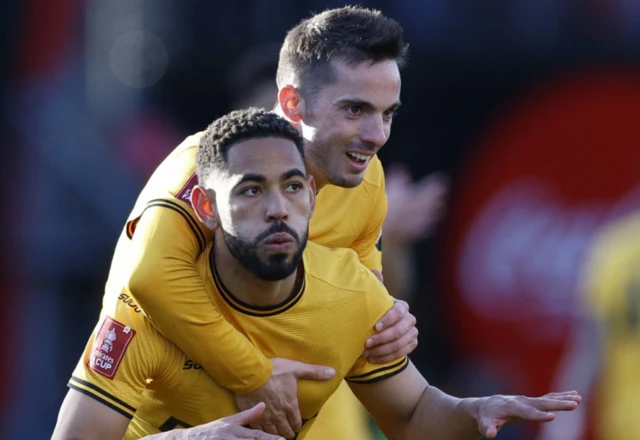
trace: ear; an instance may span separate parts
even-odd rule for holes
[[[205,189],[199,185],[194,187],[191,193],[191,203],[198,219],[208,228],[213,231],[219,226],[213,207],[213,203],[215,200],[215,193],[212,191],[209,192],[214,200],[210,200]]]
[[[311,208],[310,218],[311,218],[315,210],[316,197],[317,189],[315,181],[312,175],[308,175],[307,178],[309,186],[309,190],[310,194],[309,193]]]
[[[304,114],[304,107],[305,109],[304,101],[299,92],[293,85],[286,85],[280,89],[278,95],[278,102],[280,110],[285,117],[296,126],[300,123]]]

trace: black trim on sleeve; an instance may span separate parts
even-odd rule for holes
[[[369,380],[359,381],[351,381],[348,379],[344,379],[348,382],[355,384],[370,384],[385,380],[398,374],[405,370],[408,367],[409,363],[408,361],[406,364],[399,369],[395,371],[389,373]]]
[[[394,364],[390,365],[359,375],[346,377],[345,380],[361,379],[389,370],[396,368],[404,362],[409,363],[405,355],[402,359]]]
[[[99,396],[93,393],[81,388],[76,386],[69,382],[67,385],[70,388],[87,396],[92,398],[124,416],[130,420],[133,418],[133,415],[127,412],[105,400]]]
[[[124,407],[128,409],[132,412],[136,412],[136,408],[128,404],[120,399],[105,391],[99,387],[91,383],[78,378],[74,376],[70,379],[79,383],[79,384],[96,391],[101,394],[107,398]]]

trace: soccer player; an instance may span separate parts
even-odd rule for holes
[[[297,126],[305,139],[306,167],[316,182],[317,204],[308,235],[311,241],[331,247],[351,248],[356,251],[362,263],[371,270],[381,271],[381,252],[377,247],[387,207],[383,170],[376,154],[388,139],[394,115],[400,105],[400,68],[405,62],[406,49],[399,24],[376,11],[353,7],[328,10],[303,21],[287,34],[281,50],[277,74],[278,96],[277,112]],[[198,133],[186,139],[159,167],[141,193],[117,246],[127,246],[128,252],[116,252],[106,289],[120,289],[124,284],[133,296],[132,303],[143,310],[152,324],[216,380],[238,395],[237,402],[241,410],[265,401],[265,411],[256,427],[291,438],[300,427],[300,416],[295,402],[297,378],[284,360],[273,362],[232,326],[208,298],[204,285],[194,267],[194,262],[213,235],[194,215],[189,197],[197,182],[194,156],[202,134]],[[383,331],[373,336],[362,349],[369,361],[383,363],[409,353],[417,344],[415,321],[405,302],[399,302],[379,323]],[[318,439],[366,439],[364,417],[359,416],[348,387],[343,385],[319,417]],[[321,379],[317,369],[308,373]]]
[[[466,439],[484,435],[492,439],[503,424],[517,420],[552,421],[553,411],[574,410],[581,398],[574,392],[551,394],[541,398],[495,396],[460,400],[429,386],[405,356],[376,365],[361,356],[362,347],[385,312],[393,306],[393,301],[375,275],[361,264],[351,249],[332,249],[306,241],[316,198],[315,179],[306,173],[303,142],[298,132],[284,119],[272,113],[252,109],[233,112],[211,123],[203,136],[196,157],[199,184],[190,195],[197,217],[215,235],[196,262],[196,269],[205,284],[208,298],[234,326],[267,356],[292,359],[308,363],[330,365],[336,376],[328,381],[300,381],[298,395],[303,426],[297,438],[305,438],[324,403],[344,378],[390,439]],[[233,395],[195,365],[182,351],[158,332],[119,288],[105,292],[101,318],[69,383],[70,389],[62,407],[53,439],[101,440],[132,439],[152,435],[148,438],[213,438],[202,425],[237,412]],[[170,432],[177,427],[188,431]]]
[[[588,438],[596,440],[637,440],[640,436],[640,420],[636,406],[640,395],[640,378],[638,371],[640,364],[640,213],[635,212],[605,227],[595,240],[585,268],[580,298],[576,313],[574,334],[559,368],[556,383],[580,386],[594,403],[588,407],[593,411],[592,417],[587,417],[587,408],[583,407],[570,419],[560,417],[556,426],[545,426],[538,438],[542,440],[578,440]]]

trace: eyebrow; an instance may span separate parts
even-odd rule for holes
[[[265,175],[254,173],[248,173],[243,175],[239,181],[234,185],[234,189],[244,183],[251,182],[263,183],[267,181],[267,179]],[[297,176],[303,179],[306,179],[306,174],[301,170],[297,168],[294,168],[284,172],[280,176],[281,181],[287,180],[293,177]]]
[[[355,98],[341,98],[333,103],[338,107],[355,105],[364,107],[369,110],[375,109],[375,106],[371,103],[367,101],[361,99]],[[401,101],[397,100],[392,106],[385,110],[396,110],[402,105]]]
[[[280,180],[287,180],[293,177],[299,177],[303,179],[306,179],[306,174],[301,170],[297,168],[293,168],[281,174],[281,176]]]

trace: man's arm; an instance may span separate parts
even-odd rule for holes
[[[61,408],[53,435],[52,440],[114,440],[123,438],[130,421],[127,417],[92,398],[85,395],[73,389],[69,389]]]
[[[373,417],[378,425],[390,440],[421,439],[456,440],[475,439],[482,435],[493,439],[504,424],[519,420],[542,421],[553,421],[554,415],[551,411],[574,410],[581,399],[575,392],[552,394],[539,398],[531,398],[520,396],[496,396],[461,399],[453,397],[428,384],[411,363],[406,369],[392,377],[371,383],[350,383],[351,389]]]
[[[123,438],[130,420],[99,402],[75,390],[70,389],[63,403],[53,435],[51,440],[119,440]],[[227,440],[254,439],[263,440],[282,440],[282,438],[259,431],[250,430],[242,426],[256,421],[264,410],[264,403],[242,412],[207,424],[183,430],[177,430],[143,437],[148,440],[176,440],[186,438],[192,434],[195,438],[219,438]]]

